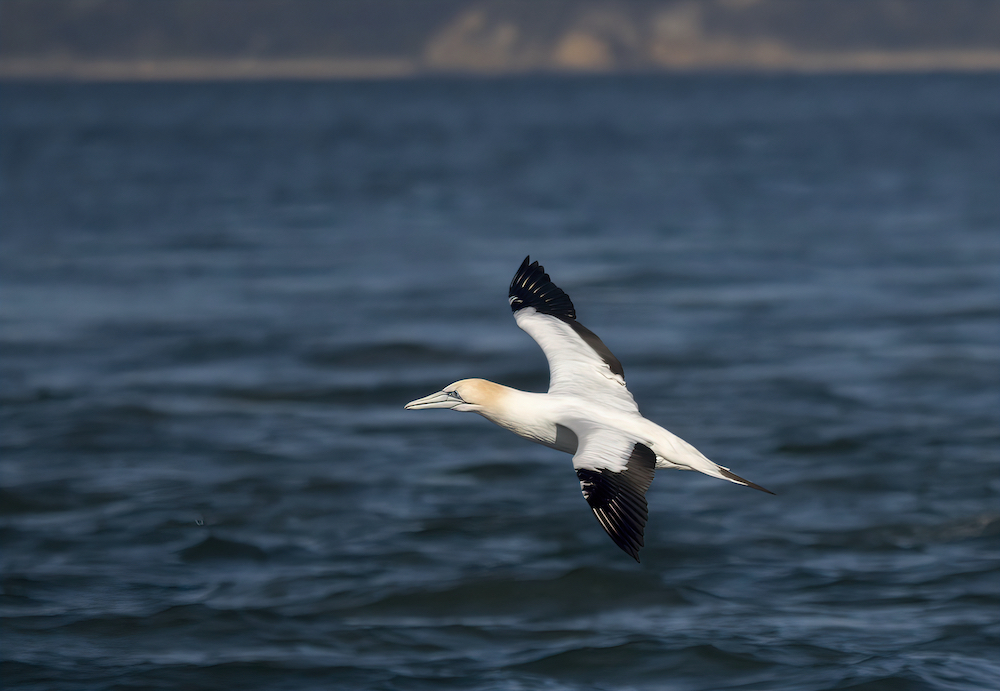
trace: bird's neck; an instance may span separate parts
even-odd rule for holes
[[[576,452],[576,437],[565,428],[561,429],[552,415],[551,406],[547,403],[548,394],[527,392],[497,384],[497,394],[488,406],[484,406],[477,412],[490,421],[526,439],[570,453]]]

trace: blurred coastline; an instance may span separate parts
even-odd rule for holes
[[[633,73],[673,71],[886,72],[1000,70],[1000,1],[990,0],[558,0],[542,3],[513,0],[381,0],[320,2],[316,0],[159,0],[155,3],[120,0],[5,0],[0,6],[0,79],[140,80],[392,78],[430,74]]]

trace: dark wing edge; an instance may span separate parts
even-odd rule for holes
[[[609,368],[613,374],[619,375],[624,381],[624,372],[623,367],[620,362],[598,336],[577,321],[573,320],[564,320],[568,323],[587,345],[593,349]]]
[[[533,307],[538,313],[554,316],[569,324],[588,346],[593,349],[609,368],[612,373],[624,378],[624,371],[620,362],[598,336],[577,321],[574,305],[568,295],[552,282],[542,266],[536,261],[529,264],[530,256],[526,256],[512,281],[509,290],[509,300],[512,311],[516,312],[526,307]]]
[[[529,264],[530,255],[524,260],[511,282],[509,290],[509,299],[512,311],[516,312],[524,307],[532,307],[542,314],[547,314],[569,320],[575,320],[576,316],[575,309],[568,295],[554,284],[542,266],[536,261]]]
[[[624,471],[615,472],[604,469],[576,469],[583,494],[600,524],[619,547],[639,562],[638,550],[643,546],[643,535],[648,515],[647,503],[644,495],[653,481],[656,456],[650,448],[640,443],[635,443]]]

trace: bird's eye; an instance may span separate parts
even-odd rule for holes
[[[464,402],[464,400],[461,396],[457,391],[450,391],[452,392],[448,392],[449,396],[460,401]]]

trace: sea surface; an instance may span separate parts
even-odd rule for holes
[[[202,689],[547,691],[582,690],[987,691],[1000,688],[1000,99],[996,74],[894,76],[663,76],[311,83],[99,84],[7,83],[0,86],[0,371],[0,534],[2,687],[19,690]],[[541,351],[510,317],[507,284],[528,253],[573,297],[580,319],[616,353],[643,413],[775,496],[689,472],[659,471],[648,495],[650,516],[640,565],[611,543],[586,505],[568,456],[518,438],[472,414],[402,410],[405,403],[468,376],[544,392],[549,374]]]

